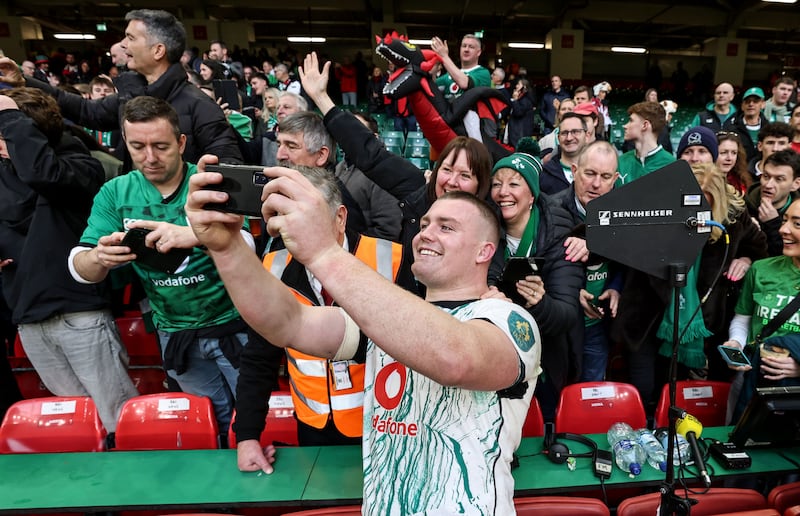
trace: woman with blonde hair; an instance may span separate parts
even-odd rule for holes
[[[265,90],[263,96],[263,108],[261,111],[261,119],[265,125],[266,129],[269,131],[273,130],[278,121],[277,117],[278,101],[281,93],[277,88],[271,87],[266,89]]]
[[[274,130],[278,123],[277,116],[277,110],[281,93],[277,88],[271,87],[264,89],[262,96],[262,108],[255,111],[256,116],[254,120],[254,134],[253,139],[258,139],[265,136],[268,133]]]
[[[725,173],[715,164],[704,163],[692,166],[692,170],[711,208],[711,219],[725,226],[728,237],[723,239],[722,229],[713,227],[709,239],[702,250],[697,277],[697,291],[702,296],[708,291],[721,268],[722,274],[702,307],[702,318],[707,328],[713,335],[705,339],[705,353],[708,360],[709,380],[730,380],[730,371],[715,347],[727,340],[727,330],[734,313],[734,308],[742,285],[741,281],[754,261],[767,257],[766,237],[753,222],[746,209],[744,200],[740,192],[727,182]]]
[[[686,284],[680,291],[681,307],[678,316],[681,337],[678,347],[678,380],[702,379],[730,381],[732,373],[715,348],[727,340],[728,329],[744,276],[753,262],[767,256],[766,237],[752,221],[745,207],[741,194],[728,184],[722,171],[713,163],[700,163],[692,166],[693,173],[711,209],[711,218],[726,228],[727,238],[723,238],[722,230],[714,227],[700,254],[689,266]],[[612,324],[612,337],[628,343],[628,361],[631,381],[639,390],[645,404],[653,407],[664,383],[668,380],[669,363],[672,349],[673,295],[669,282],[632,269],[626,276],[616,317]]]

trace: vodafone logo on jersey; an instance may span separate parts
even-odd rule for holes
[[[459,86],[454,82],[452,82],[449,87],[449,91],[451,94],[456,95],[460,90]]]
[[[407,377],[407,371],[405,366],[398,362],[394,362],[378,371],[374,385],[374,391],[376,399],[381,406],[387,410],[394,410],[399,404],[402,398],[405,388]]]
[[[394,362],[385,366],[377,373],[373,388],[375,397],[380,406],[387,411],[392,411],[398,407],[404,395],[407,379],[407,369],[402,363]],[[376,414],[371,421],[373,429],[380,433],[402,436],[417,437],[419,428],[416,422],[396,421],[390,416],[384,418]]]

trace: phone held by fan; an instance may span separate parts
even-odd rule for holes
[[[235,80],[217,80],[212,80],[212,85],[214,92],[215,99],[221,99],[222,104],[228,104],[229,109],[237,111],[241,111],[241,105],[239,101],[239,94],[237,84]]]
[[[725,362],[734,367],[749,366],[751,365],[750,361],[743,351],[735,347],[719,345],[718,348]]]
[[[604,307],[602,306],[600,301],[596,297],[592,299],[586,299],[587,304],[589,307],[591,312],[599,318],[603,318],[606,312]]]
[[[506,263],[503,269],[500,281],[497,288],[513,301],[518,304],[525,305],[525,300],[517,291],[516,283],[532,275],[537,276],[541,276],[544,264],[544,258],[538,257],[510,257]]]
[[[152,230],[140,228],[131,228],[127,232],[120,245],[129,247],[136,256],[135,262],[153,269],[165,272],[169,274],[174,274],[185,260],[191,253],[192,249],[174,248],[164,254],[157,250],[146,245],[146,237]]]
[[[208,164],[205,168],[205,172],[215,172],[223,174],[223,181],[219,183],[206,185],[204,189],[226,192],[229,197],[225,203],[209,203],[203,206],[204,209],[221,211],[254,217],[261,217],[262,202],[261,197],[264,185],[271,179],[263,173],[263,167],[258,166],[223,164]]]

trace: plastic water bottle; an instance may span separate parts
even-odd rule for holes
[[[610,428],[607,435],[608,441],[612,448],[617,466],[622,470],[633,475],[637,475],[641,473],[641,465],[646,459],[646,454],[638,442],[637,436],[629,424],[625,423],[619,422],[613,424]]]
[[[646,454],[648,463],[655,469],[665,472],[667,469],[667,458],[666,453],[663,447],[651,431],[645,428],[643,428],[635,431],[638,437],[638,442],[644,450]]]
[[[692,462],[690,447],[688,441],[681,434],[676,434],[677,444],[673,448],[673,465],[678,466]],[[664,450],[668,450],[668,444],[669,434],[666,429],[660,429],[656,431],[656,437],[660,442]]]

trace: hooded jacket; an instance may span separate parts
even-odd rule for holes
[[[41,322],[55,315],[100,309],[109,306],[101,284],[88,285],[75,282],[67,268],[67,256],[85,228],[94,197],[105,180],[104,168],[77,139],[64,132],[58,144],[52,146],[30,118],[18,110],[0,110],[0,132],[7,143],[10,159],[0,159],[0,258],[14,260],[3,268],[3,294],[13,311],[12,319],[15,324]]]

